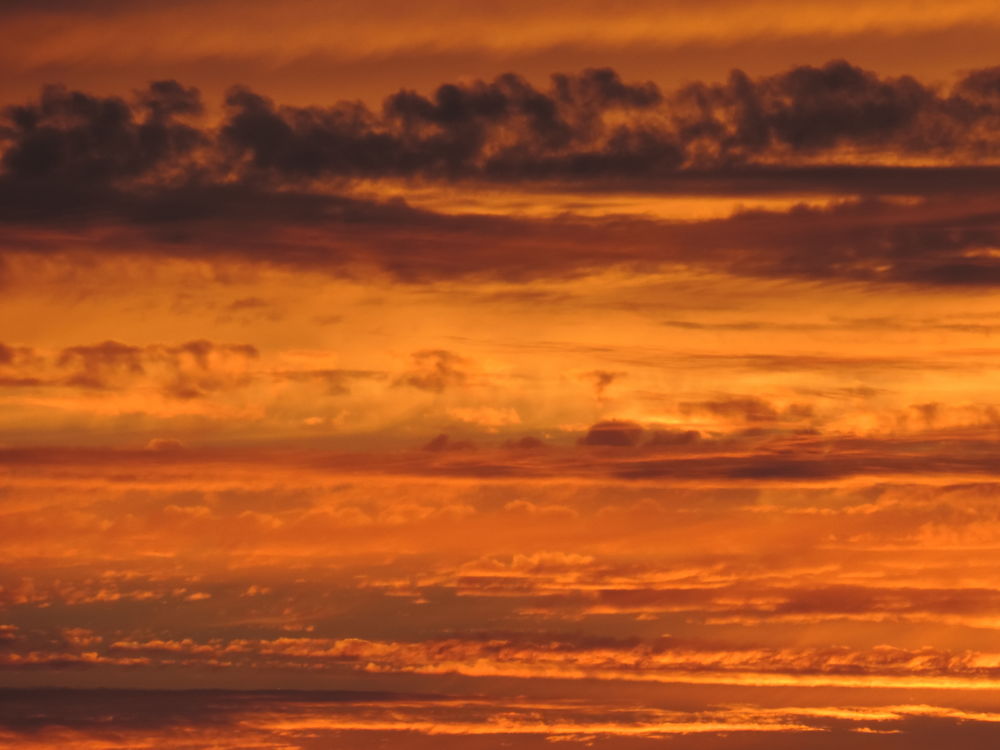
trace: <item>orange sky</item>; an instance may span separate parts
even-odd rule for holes
[[[1000,345],[1000,64],[995,51],[1000,15],[995,3],[713,1],[500,3],[182,2],[33,0],[0,8],[0,333],[0,748],[526,748],[562,742],[611,750],[639,748],[995,748],[1000,737],[1000,515]]]

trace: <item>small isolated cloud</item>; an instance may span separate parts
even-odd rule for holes
[[[644,431],[642,426],[634,422],[622,420],[610,420],[597,423],[590,427],[586,435],[580,441],[580,445],[593,446],[630,447],[637,446],[643,435]]]
[[[603,398],[607,390],[612,384],[625,377],[627,373],[602,370],[594,370],[583,374],[584,379],[593,384],[595,392],[596,398]]]

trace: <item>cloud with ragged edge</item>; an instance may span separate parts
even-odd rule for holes
[[[611,266],[670,266],[684,263],[740,275],[954,286],[994,286],[998,275],[989,252],[998,242],[992,195],[998,183],[991,160],[1000,114],[995,68],[972,71],[947,91],[904,77],[884,77],[840,61],[754,79],[736,71],[725,84],[696,83],[667,94],[652,83],[627,83],[608,68],[557,76],[542,90],[509,73],[492,81],[442,85],[431,97],[405,91],[389,96],[379,112],[354,102],[315,107],[283,107],[243,88],[229,93],[225,120],[215,128],[198,123],[198,92],[172,81],[158,81],[126,100],[49,87],[36,102],[6,108],[2,130],[2,222],[8,250],[53,252],[36,230],[40,222],[65,228],[61,249],[91,246],[100,228],[102,253],[143,252],[190,258],[233,257],[348,274],[374,267],[395,277],[413,280],[473,276],[514,279],[558,275]],[[354,194],[352,182],[391,179],[438,183],[565,185],[567,189],[636,190],[648,192],[754,194],[764,185],[787,192],[862,195],[868,198],[822,208],[748,212],[684,226],[640,217],[564,218],[547,224],[511,216],[450,216]],[[878,199],[902,194],[919,197],[921,205]],[[981,197],[957,202],[949,192]],[[307,238],[318,231],[325,239],[319,245]]]
[[[60,669],[94,666],[160,668],[175,664],[230,669],[322,670],[334,673],[353,670],[377,674],[392,673],[492,677],[757,686],[850,687],[975,690],[996,690],[999,657],[992,652],[952,651],[929,648],[910,649],[884,646],[861,650],[843,646],[792,648],[721,648],[709,643],[675,642],[669,638],[640,643],[603,638],[562,641],[549,637],[509,637],[487,634],[481,638],[449,639],[418,642],[375,641],[356,638],[281,637],[272,639],[152,640],[121,639],[105,643],[63,643],[24,652],[16,645],[0,655],[0,668],[7,670]]]
[[[443,179],[478,177],[502,179],[644,177],[667,178],[677,170],[724,170],[748,164],[794,166],[815,163],[851,163],[851,150],[888,157],[938,155],[948,162],[975,164],[992,153],[991,138],[1000,116],[996,67],[970,72],[947,92],[906,77],[883,77],[840,60],[819,67],[801,66],[780,74],[753,79],[737,69],[726,83],[695,83],[665,94],[653,82],[625,83],[612,69],[588,69],[576,75],[554,74],[548,89],[538,89],[512,72],[488,81],[441,85],[430,97],[406,90],[387,96],[379,113],[348,101],[325,108],[282,107],[246,88],[233,88],[226,97],[227,117],[218,129],[204,132],[178,120],[201,113],[199,92],[173,81],[157,81],[128,100],[117,97],[97,97],[58,87],[47,88],[36,103],[7,108],[3,160],[6,180],[29,183],[38,180],[69,184],[80,178],[103,182],[153,175],[168,168],[192,175],[200,170],[192,152],[205,143],[213,151],[205,166],[248,179],[256,175],[284,181],[327,176],[339,178],[409,176]]]

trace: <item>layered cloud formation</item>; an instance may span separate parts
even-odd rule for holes
[[[403,90],[386,98],[379,111],[355,101],[328,106],[281,106],[243,87],[228,92],[221,122],[197,119],[203,107],[197,90],[171,81],[159,81],[127,98],[96,96],[50,86],[36,102],[6,108],[1,135],[4,244],[10,250],[51,253],[68,246],[101,247],[102,252],[155,253],[173,257],[229,257],[344,274],[383,272],[408,280],[479,276],[510,278],[550,277],[607,267],[696,267],[741,275],[992,286],[997,277],[991,250],[998,243],[994,208],[1000,77],[994,68],[971,71],[948,91],[907,77],[883,77],[840,61],[754,79],[736,70],[724,84],[695,83],[665,94],[653,82],[628,84],[609,68],[555,76],[547,89],[510,74],[488,81],[441,85],[430,97]],[[575,212],[565,194],[608,200],[624,190],[639,207],[671,195],[817,195],[824,200],[776,208],[745,209],[691,223],[607,204],[603,217]],[[543,222],[515,208],[461,207],[454,192],[527,190],[562,213]],[[53,237],[54,226],[72,234]]]
[[[22,75],[0,87],[0,747],[106,748],[545,747],[561,742],[619,750],[668,742],[676,748],[994,748],[998,737],[998,473],[1000,285],[1000,71],[993,56],[997,9],[972,1],[941,6],[732,2],[645,4],[511,4],[511,21],[445,0],[406,10],[381,2],[337,11],[301,0],[278,12],[272,3],[63,3],[55,0],[0,8],[0,59]],[[897,50],[935,46],[952,65],[883,49],[890,39]]]

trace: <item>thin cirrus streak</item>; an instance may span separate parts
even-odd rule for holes
[[[0,8],[0,129],[0,748],[545,748],[560,743],[626,750],[667,742],[681,750],[995,747],[1000,733],[1000,525],[998,472],[1000,333],[1000,68],[992,47],[999,15],[991,4],[761,2],[506,4],[509,13],[442,0],[422,4],[178,3],[42,0]]]

